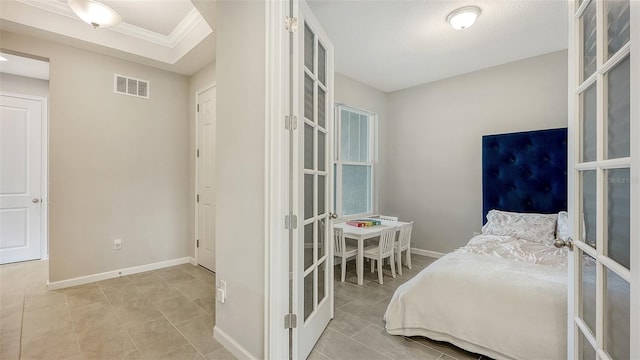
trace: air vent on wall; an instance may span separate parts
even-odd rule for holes
[[[149,99],[149,81],[143,80],[117,74],[114,74],[114,92],[120,94],[134,96]]]

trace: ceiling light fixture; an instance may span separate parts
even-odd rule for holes
[[[460,8],[450,13],[447,18],[447,22],[451,25],[451,27],[457,30],[463,30],[473,25],[476,20],[480,14],[480,8],[473,6],[466,7]]]
[[[69,0],[68,3],[71,8],[78,17],[95,28],[105,28],[113,26],[117,24],[121,21],[121,17],[117,12],[100,2],[93,0]]]

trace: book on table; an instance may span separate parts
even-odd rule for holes
[[[362,219],[360,220],[355,220],[347,221],[346,223],[351,226],[358,227],[370,227],[378,225],[381,225],[381,221],[376,219]]]

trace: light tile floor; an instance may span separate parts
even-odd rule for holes
[[[120,360],[149,359],[156,360],[235,359],[212,336],[212,329],[215,322],[215,274],[205,269],[188,264],[55,291],[47,291],[45,284],[48,276],[48,263],[43,260],[0,266],[0,360],[58,359],[79,360]],[[394,290],[435,260],[413,255],[413,270],[404,269],[402,276],[392,280],[387,270],[383,285],[377,284],[377,274],[372,274],[365,267],[365,285],[357,286],[354,263],[350,261],[346,283],[340,283],[340,269],[336,267],[335,297],[336,314],[309,357],[314,360],[339,359],[391,359],[476,360],[481,357],[448,344],[417,337],[390,336],[385,332],[382,317]]]
[[[385,333],[383,316],[392,295],[399,286],[410,279],[436,259],[412,255],[412,269],[403,268],[403,275],[393,279],[387,265],[382,285],[378,284],[377,273],[370,273],[369,267],[365,263],[364,276],[364,285],[358,287],[354,261],[348,262],[346,282],[340,282],[340,266],[335,266],[335,316],[316,345],[309,358],[314,360],[361,359],[371,360],[376,359],[399,359],[453,360],[486,359],[480,355],[471,353],[444,342],[438,342],[420,337],[411,337],[393,336]]]
[[[56,359],[83,360],[117,360],[150,359],[155,360],[236,359],[212,337],[212,331],[215,320],[215,274],[203,268],[187,264],[55,291],[47,291],[46,284],[49,264],[45,261],[33,261],[0,266],[0,360]]]

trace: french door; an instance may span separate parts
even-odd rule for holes
[[[292,311],[297,317],[297,325],[293,330],[291,356],[295,359],[306,359],[332,317],[333,294],[333,261],[330,211],[333,207],[333,170],[330,164],[332,144],[333,109],[333,46],[328,37],[304,1],[293,1],[293,13],[297,20],[297,30],[293,33],[292,86],[293,119],[292,183],[293,212],[298,218],[297,225],[293,231],[293,282]]]
[[[634,0],[570,0],[569,5],[569,42],[570,70],[569,125],[572,136],[572,145],[569,150],[571,161],[571,179],[574,191],[570,198],[574,239],[574,248],[569,264],[569,358],[586,359],[640,359],[639,267],[640,263],[640,205],[639,166],[640,124],[640,88],[638,80],[639,4]]]

